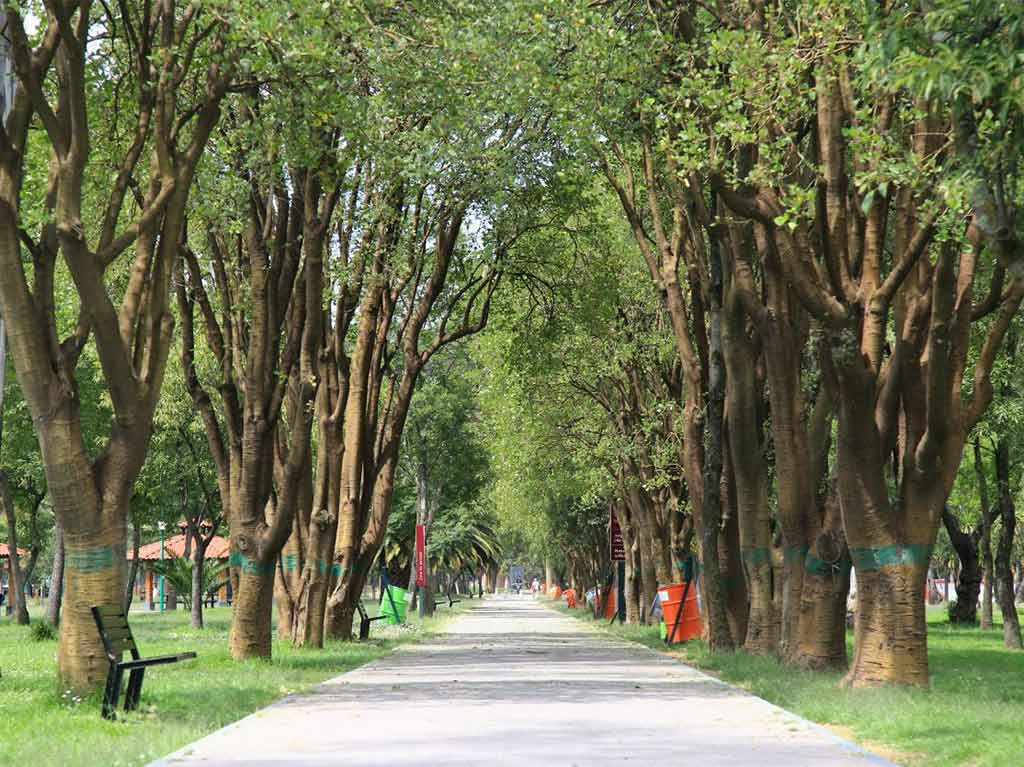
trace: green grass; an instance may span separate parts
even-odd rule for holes
[[[205,611],[207,629],[191,630],[186,610],[163,613],[132,613],[130,620],[137,642],[145,656],[189,650],[198,652],[198,659],[147,670],[139,711],[126,714],[119,710],[117,722],[101,720],[98,696],[78,701],[58,691],[55,675],[56,641],[33,641],[28,627],[17,626],[4,617],[0,622],[0,765],[46,765],[124,767],[144,764],[240,718],[285,695],[296,692],[382,656],[401,643],[413,641],[437,630],[451,611],[446,608],[421,624],[415,616],[407,627],[386,627],[374,622],[370,642],[329,642],[325,650],[296,650],[287,642],[274,641],[272,661],[233,662],[226,651],[231,608],[217,608]]]
[[[930,690],[887,688],[850,690],[838,687],[842,674],[805,672],[785,667],[773,659],[743,654],[711,655],[702,641],[676,647],[672,654],[701,669],[810,720],[829,726],[842,736],[857,741],[899,763],[932,767],[962,766],[995,767],[1024,764],[1024,653],[1003,649],[1001,625],[991,632],[949,625],[943,608],[929,611],[929,638]],[[608,626],[607,620],[593,623],[609,633],[665,652],[656,627]],[[562,605],[557,609],[591,623],[584,611],[570,611]]]

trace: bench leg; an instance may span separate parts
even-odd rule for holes
[[[359,636],[359,640],[366,640],[369,638],[370,628],[370,621],[367,619],[362,619],[360,623]]]
[[[120,690],[123,673],[122,669],[117,666],[112,666],[107,678],[102,707],[102,717],[113,721],[116,717],[115,712],[120,694]]]
[[[135,710],[138,706],[145,670],[145,668],[138,668],[130,671],[128,683],[125,696],[124,710],[127,711]]]

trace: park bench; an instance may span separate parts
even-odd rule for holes
[[[102,641],[110,664],[102,706],[102,716],[107,719],[114,719],[124,672],[129,671],[129,679],[125,695],[124,711],[130,711],[137,707],[142,687],[145,670],[148,666],[163,665],[197,657],[195,652],[141,658],[122,606],[116,605],[92,606],[91,611]],[[126,650],[131,656],[131,660],[122,660]]]
[[[442,595],[447,601],[449,608],[453,607],[456,603],[462,601],[458,599],[454,599],[450,593],[446,593]],[[435,604],[437,603],[437,599],[435,596]]]
[[[380,620],[388,616],[382,614],[371,617],[366,612],[361,600],[357,602],[357,609],[360,615],[360,619],[359,640],[365,640],[369,638],[370,629],[372,621]]]

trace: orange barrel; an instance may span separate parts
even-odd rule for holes
[[[562,592],[561,587],[555,586],[550,589],[549,593],[552,600],[557,600],[561,598]]]
[[[701,618],[699,610],[696,584],[694,583],[687,594],[685,604],[681,601],[682,593],[679,600],[663,601],[661,603],[663,625],[666,639],[672,631],[672,627],[676,624],[677,614],[679,617],[672,643],[681,642],[701,636]],[[681,609],[683,614],[679,615]]]
[[[659,602],[663,603],[668,602],[678,602],[682,600],[686,585],[685,583],[663,585],[658,588],[658,594]],[[693,584],[691,584],[691,592],[693,589]]]

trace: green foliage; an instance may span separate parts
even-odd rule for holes
[[[427,555],[436,567],[455,573],[500,564],[502,551],[501,541],[496,531],[495,519],[490,511],[478,505],[451,507],[440,513],[427,546]]]
[[[52,625],[45,621],[41,620],[31,622],[29,630],[29,634],[33,641],[39,642],[48,641],[56,641],[57,637],[57,631]]]
[[[184,602],[186,609],[192,609],[192,590],[194,567],[194,561],[190,558],[174,556],[167,559],[154,561],[151,566],[155,574],[162,576],[170,582],[179,598]],[[201,593],[204,597],[215,593],[227,583],[228,567],[227,562],[206,561],[203,568],[201,588]]]

